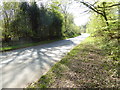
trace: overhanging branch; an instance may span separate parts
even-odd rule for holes
[[[104,16],[103,13],[99,12],[102,10],[98,10],[89,4],[84,2],[79,2],[83,4],[90,9],[99,14],[103,16]]]

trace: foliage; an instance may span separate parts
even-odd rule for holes
[[[14,15],[15,15],[18,9],[18,5],[20,4],[16,2],[3,2],[3,4],[1,9],[2,16],[0,21],[2,22],[2,26],[1,27],[2,27],[2,37],[4,39],[4,41],[8,42],[10,37],[11,37],[10,24],[13,19],[14,19]],[[4,37],[4,38],[3,37]]]
[[[32,36],[33,32],[32,34],[32,28],[29,21],[30,21],[29,14],[28,16],[28,11],[27,11],[29,7],[29,5],[25,2],[24,2],[20,4],[20,6],[19,10],[15,16],[13,21],[11,21],[10,26],[10,30],[12,33],[12,35],[10,36],[15,37],[28,37]]]
[[[75,25],[73,22],[73,16],[71,14],[67,14],[67,18],[66,21],[63,22],[64,26],[63,24],[63,33],[64,37],[71,37],[82,34],[80,32],[80,27]]]
[[[61,4],[60,2],[56,1],[52,1],[52,2],[49,7],[45,7],[42,3],[39,8],[36,2],[27,3],[29,2],[3,2],[2,14],[2,18],[4,18],[0,20],[0,22],[2,22],[0,29],[2,31],[2,35],[3,41],[8,42],[12,41],[10,40],[16,38],[19,40],[21,40],[21,38],[24,38],[24,40],[38,41],[45,40],[61,38],[64,36],[65,37],[72,37],[78,33],[78,27],[76,27],[73,23],[73,16],[72,18],[70,14],[68,19],[67,17],[67,33],[64,32],[64,23],[65,25],[64,19],[64,15],[60,9],[59,4]]]
[[[120,62],[119,59],[120,61],[120,55],[119,57],[120,49],[119,51],[120,47],[119,45],[120,41],[120,35],[119,31],[120,29],[119,25],[120,27],[119,19],[120,21],[119,16],[120,18],[119,13],[120,9],[119,6],[112,7],[114,6],[112,5],[118,5],[113,3],[115,2],[105,2],[105,7],[102,7],[102,3],[104,2],[99,2],[98,4],[100,8],[101,6],[101,10],[105,9],[107,19],[107,23],[106,25],[106,21],[102,15],[98,14],[92,14],[91,20],[88,25],[87,27],[87,31],[91,33],[95,36],[100,38],[101,42],[100,42],[102,46],[101,45],[102,49],[105,49],[103,50],[107,51],[109,57],[110,57],[115,61],[116,61]],[[118,13],[118,14],[116,13],[117,11]]]

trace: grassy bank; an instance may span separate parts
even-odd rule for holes
[[[38,81],[28,86],[28,88],[69,88],[67,87],[72,88],[104,88],[119,87],[120,89],[120,83],[119,85],[120,79],[118,73],[119,73],[120,67],[116,64],[107,56],[106,51],[102,50],[100,47],[99,40],[95,41],[97,40],[93,37],[90,37],[86,39],[86,40],[76,47],[65,56],[61,61],[57,63],[51,68],[47,74],[42,76]]]
[[[55,39],[55,40],[46,40],[46,41],[40,41],[40,42],[23,43],[21,44],[21,43],[19,43],[15,45],[13,44],[13,45],[9,45],[9,44],[7,46],[2,46],[2,47],[0,47],[0,50],[1,52],[4,52],[4,51],[10,51],[10,50],[20,49],[20,48],[26,48],[26,47],[30,47],[30,46],[37,46],[37,45],[47,44],[47,43],[50,43],[55,41],[58,41],[58,40],[63,40],[71,37],[64,37],[60,39]],[[73,37],[79,36],[79,35],[74,35]],[[72,37],[71,38],[72,38]]]
[[[60,40],[62,39],[56,39],[54,40],[50,40],[37,42],[35,43],[36,42],[30,43],[26,43],[14,45],[9,46],[9,45],[5,47],[4,46],[0,47],[0,51],[8,51],[22,48],[26,48],[27,47],[40,45],[49,43]]]

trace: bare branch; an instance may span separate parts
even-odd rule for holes
[[[103,13],[100,12],[100,10],[98,10],[92,6],[88,3],[83,2],[79,2],[81,3],[88,7],[90,9],[99,14],[103,16]]]
[[[90,10],[86,10],[80,13],[81,14],[82,14],[90,12]]]

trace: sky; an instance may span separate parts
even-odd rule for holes
[[[77,26],[84,25],[89,21],[90,13],[85,13],[86,9],[87,10],[89,9],[85,7],[87,6],[81,5],[79,4],[81,3],[73,3],[70,8],[69,11],[69,12],[73,14],[74,18],[74,22]]]
[[[73,14],[74,18],[74,23],[78,26],[84,25],[89,21],[90,13],[89,14],[87,13],[83,13],[84,11],[88,9],[89,8],[87,8],[83,5],[80,6],[80,3],[77,3],[76,2],[72,3],[69,7],[69,8],[68,12],[72,14]],[[49,0],[37,0],[42,2],[45,3]],[[68,0],[68,1],[69,1],[70,0]],[[75,0],[73,0],[73,1],[74,1]],[[63,0],[63,2],[64,2],[64,1]],[[82,14],[81,15],[81,13],[82,13]]]
[[[81,7],[80,4],[81,3],[74,3],[76,2],[72,3],[69,7],[69,8],[68,12],[72,14],[73,14],[74,18],[74,22],[77,26],[84,25],[89,21],[90,14],[86,13],[82,13],[87,9],[86,7],[82,5]],[[45,3],[49,1],[47,0],[34,0],[37,1]],[[4,1],[11,2],[11,1],[14,2],[15,0],[1,0],[0,2]],[[31,0],[16,0],[18,1],[33,1]]]
[[[74,22],[77,26],[86,25],[86,24],[89,20],[90,14],[89,14],[82,16],[81,14],[81,17],[76,17],[74,18]]]
[[[77,26],[84,25],[89,21],[90,14],[87,14],[87,13],[83,13],[87,9],[85,6],[82,5],[82,6],[80,6],[80,3],[77,3],[75,2],[71,4],[71,5],[69,6],[69,10],[68,11],[69,13],[73,14],[74,17],[74,22]],[[48,0],[41,0],[41,2],[43,2],[46,3]],[[39,0],[40,1],[40,0]],[[68,0],[69,1],[69,0]],[[63,1],[64,2],[64,1]],[[82,14],[81,14],[82,13]]]

